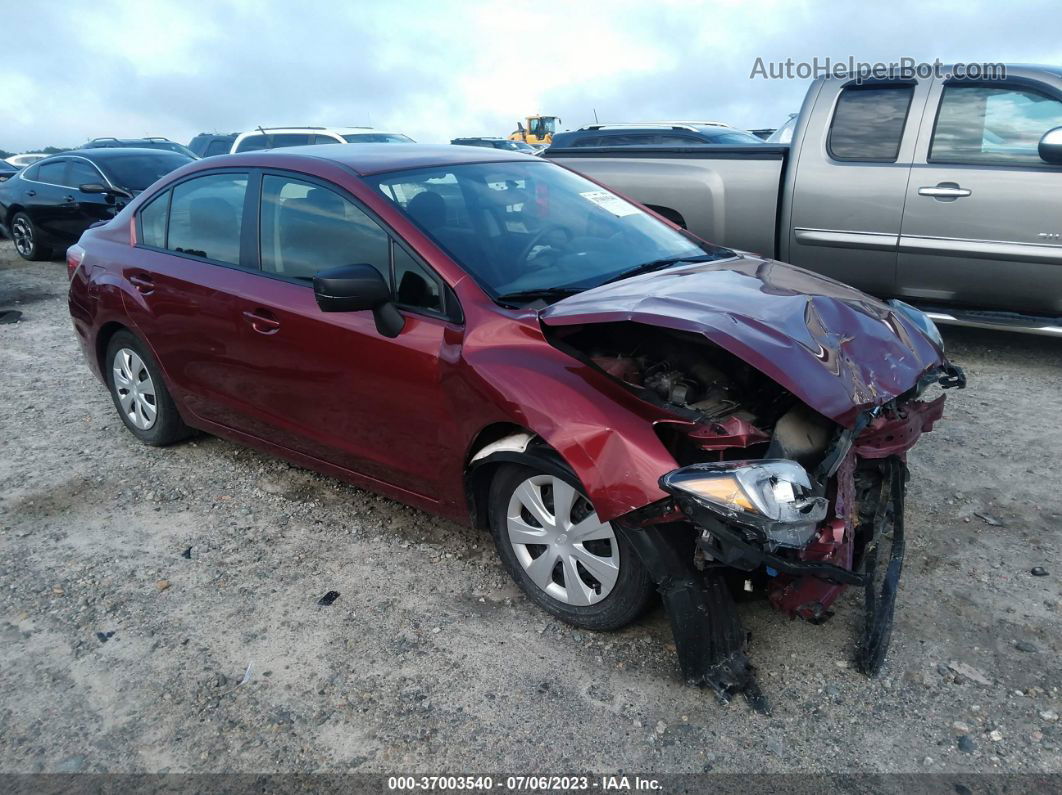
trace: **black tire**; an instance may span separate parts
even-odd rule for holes
[[[12,218],[9,229],[17,251],[22,258],[31,261],[47,260],[53,258],[53,249],[40,243],[40,232],[30,217],[25,212],[18,212]]]
[[[567,623],[583,629],[601,631],[616,630],[632,622],[644,613],[654,595],[655,586],[640,559],[620,534],[616,534],[616,541],[604,543],[618,543],[619,562],[618,574],[610,592],[598,601],[588,605],[572,605],[553,597],[533,581],[517,558],[517,553],[509,539],[507,527],[507,516],[510,500],[519,486],[532,477],[547,474],[532,466],[506,464],[498,468],[493,478],[489,494],[489,514],[491,530],[497,550],[505,568],[529,598],[547,612]],[[586,499],[582,487],[574,477],[568,475],[561,478],[572,487],[582,499]]]
[[[119,416],[130,432],[145,444],[153,446],[165,446],[188,437],[192,432],[182,420],[165,384],[159,366],[146,345],[129,331],[119,331],[109,340],[104,362],[107,384]],[[150,427],[139,427],[122,405],[123,396],[119,394],[121,387],[117,384],[116,359],[121,351],[132,351],[138,356],[151,382],[155,415]]]

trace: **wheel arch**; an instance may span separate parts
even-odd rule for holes
[[[687,223],[681,213],[674,209],[662,206],[647,204],[646,207],[656,213],[662,216],[668,220],[684,229],[688,229]]]
[[[499,468],[509,463],[535,467],[547,473],[562,475],[579,480],[573,469],[558,452],[534,432],[515,423],[499,422],[486,426],[477,433],[469,447],[464,469],[464,481],[466,500],[472,526],[477,529],[489,530],[489,495],[492,482]]]

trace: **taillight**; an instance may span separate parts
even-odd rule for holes
[[[77,269],[81,264],[85,255],[85,251],[80,245],[74,244],[67,249],[66,257],[68,272],[68,279],[72,279]]]

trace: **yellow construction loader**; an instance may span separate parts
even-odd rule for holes
[[[534,115],[525,118],[526,128],[524,123],[518,122],[516,130],[507,137],[510,141],[521,141],[530,144],[550,144],[557,124],[561,119],[555,116]]]

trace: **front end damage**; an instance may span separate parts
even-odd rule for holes
[[[866,306],[888,316],[884,324],[902,341],[908,374],[897,372],[897,350],[883,352],[892,365],[887,382],[845,348],[847,335],[833,332],[834,347],[820,347],[819,362],[855,382],[850,403],[818,401],[804,388],[797,360],[787,375],[784,357],[772,370],[712,333],[709,324],[653,323],[636,313],[543,318],[548,338],[556,346],[616,380],[660,411],[653,427],[679,467],[660,476],[661,499],[611,520],[637,552],[658,586],[670,619],[683,676],[691,683],[709,687],[724,702],[742,693],[756,709],[768,710],[747,655],[748,638],[737,613],[734,593],[764,594],[773,607],[794,618],[820,624],[831,617],[831,605],[851,585],[863,592],[865,618],[855,657],[858,669],[870,676],[879,672],[887,651],[904,548],[904,498],[907,479],[906,453],[942,416],[945,396],[926,397],[931,386],[964,387],[964,375],[923,338],[908,344],[918,333],[889,308],[868,299]],[[804,296],[814,321],[821,319],[813,298]]]

